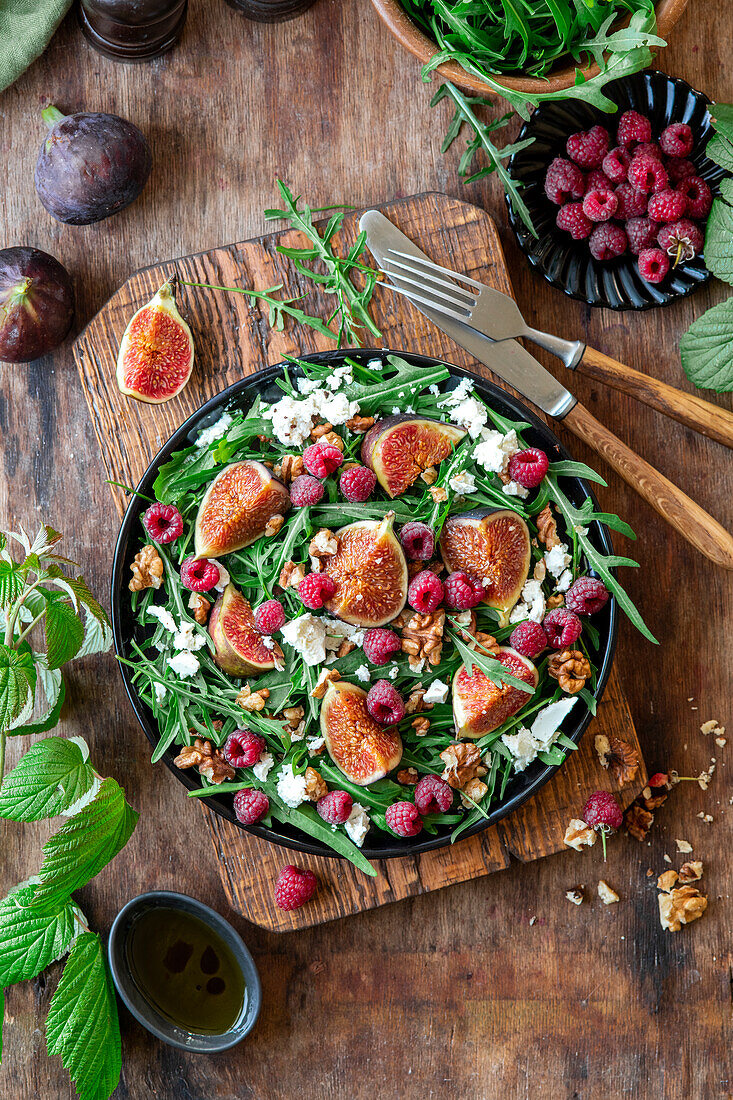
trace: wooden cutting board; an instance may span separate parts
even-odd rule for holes
[[[286,296],[308,293],[305,310],[326,317],[328,302],[275,251],[276,244],[302,245],[297,233],[286,231],[188,256],[138,271],[122,286],[76,340],[74,354],[109,479],[134,486],[153,457],[176,428],[205,401],[240,378],[289,355],[325,350],[333,345],[307,327],[287,324],[284,333],[271,330],[265,312],[239,295],[181,287],[179,303],[193,329],[197,364],[186,390],[162,406],[150,406],[121,396],[114,379],[118,346],[129,318],[175,270],[185,280],[260,289],[282,282]],[[614,734],[630,742],[641,754],[631,715],[614,671],[597,716],[580,745],[554,779],[516,813],[478,836],[421,856],[377,862],[378,877],[370,878],[340,859],[306,856],[253,837],[203,807],[224,888],[232,908],[252,922],[274,931],[296,930],[507,868],[511,857],[528,862],[563,850],[564,828],[594,789],[618,790],[611,776],[601,767],[594,747],[594,733]],[[440,264],[456,268],[509,294],[512,290],[498,233],[486,211],[435,192],[386,204],[381,210]],[[402,299],[386,292],[377,292],[372,311],[386,347],[442,357],[503,384]],[[279,911],[274,902],[274,883],[280,868],[290,862],[314,868],[321,884],[314,901],[290,914]],[[637,781],[620,792],[624,807],[639,793],[647,779],[643,761]],[[345,218],[342,248],[357,238],[358,212]],[[120,515],[128,504],[122,489],[111,488]]]

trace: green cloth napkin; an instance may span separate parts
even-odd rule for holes
[[[0,0],[0,91],[12,84],[39,55],[45,50],[53,35],[71,5],[72,0]]]

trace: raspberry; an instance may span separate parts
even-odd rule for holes
[[[318,885],[318,881],[313,871],[309,869],[301,869],[293,865],[287,865],[280,872],[276,882],[275,897],[276,903],[281,910],[290,911],[301,907],[315,895]]]
[[[262,818],[269,811],[269,800],[266,794],[258,790],[245,788],[236,792],[234,799],[234,809],[237,820],[246,825],[252,825]]]
[[[636,111],[630,110],[623,113],[619,118],[617,130],[617,140],[619,144],[626,147],[651,141],[652,132],[651,121]]]
[[[265,602],[258,607],[255,613],[254,620],[255,629],[261,634],[270,635],[281,629],[287,619],[281,603],[277,600],[273,599]]]
[[[687,159],[679,158],[667,158],[665,161],[665,166],[667,170],[670,182],[676,184],[689,177],[697,175],[697,170],[693,162]]]
[[[626,220],[633,217],[645,215],[647,211],[648,197],[644,192],[634,188],[628,183],[622,183],[614,190],[619,201],[616,216],[621,219]]]
[[[660,225],[647,217],[635,217],[628,220],[625,227],[628,240],[629,251],[637,256],[642,250],[655,244]]]
[[[627,250],[627,239],[625,231],[619,226],[613,223],[607,222],[595,226],[589,239],[589,248],[593,257],[600,262],[605,262],[621,255]]]
[[[183,531],[183,520],[179,511],[175,506],[158,503],[153,503],[145,512],[142,517],[143,526],[151,539],[159,544],[168,544],[179,538]]]
[[[685,158],[691,153],[694,146],[694,137],[690,126],[684,123],[676,123],[669,126],[660,134],[659,144],[663,152],[668,156],[675,158]]]
[[[626,180],[628,168],[631,161],[631,153],[626,149],[620,146],[611,150],[604,158],[602,164],[603,171],[611,182],[618,184]]]
[[[649,217],[658,222],[669,223],[679,220],[683,215],[687,207],[687,196],[679,190],[666,189],[653,196],[649,201],[648,210]]]
[[[421,815],[437,813],[445,813],[449,811],[453,803],[453,792],[450,786],[436,775],[426,775],[419,780],[415,788],[414,798],[416,807]]]
[[[450,574],[447,578],[444,585],[444,601],[447,607],[461,611],[470,609],[478,605],[484,597],[484,589],[480,582],[475,582],[464,571],[457,571]]]
[[[586,186],[583,174],[575,164],[561,157],[556,157],[551,163],[546,174],[544,188],[548,199],[557,205],[562,205],[570,199],[580,199],[584,196]]]
[[[231,766],[235,768],[250,767],[257,763],[266,747],[266,742],[262,737],[252,731],[237,729],[230,734],[225,743],[223,750],[224,757]]]
[[[435,537],[431,527],[417,520],[406,524],[401,530],[399,536],[403,549],[408,560],[413,561],[426,561],[432,558],[435,547]]]
[[[669,773],[655,773],[648,779],[648,785],[653,788],[656,788],[664,786],[666,787],[669,783]]]
[[[386,664],[392,657],[401,650],[401,641],[394,631],[381,627],[379,628],[370,628],[365,632],[363,644],[363,651],[368,660],[373,664],[379,666]]]
[[[555,649],[562,649],[574,643],[580,636],[582,632],[582,623],[576,614],[563,608],[557,608],[548,612],[543,619],[542,626],[550,646]]]
[[[407,599],[410,606],[420,613],[427,614],[437,609],[443,598],[443,585],[439,578],[432,570],[427,569],[421,571],[414,577],[409,586]]]
[[[704,238],[701,229],[691,220],[682,218],[677,222],[663,226],[660,230],[657,239],[660,246],[667,254],[674,257],[675,266],[682,260],[691,260],[703,250]]]
[[[382,679],[374,683],[367,694],[366,703],[367,709],[372,718],[381,725],[393,725],[401,720],[405,716],[406,710],[403,699],[392,683],[388,680]]]
[[[302,507],[318,503],[324,495],[325,489],[321,481],[309,475],[300,475],[293,480],[290,487],[290,497],[293,507]]]
[[[216,564],[206,559],[189,558],[183,562],[180,569],[181,581],[183,587],[196,592],[208,591],[218,583],[220,578],[220,570]]]
[[[333,790],[319,799],[316,804],[316,809],[320,817],[329,824],[333,825],[344,824],[350,816],[353,806],[352,796],[348,792],[341,790]]]
[[[649,248],[641,251],[638,260],[638,269],[641,276],[644,280],[652,284],[657,284],[663,281],[669,270],[669,259],[660,248]]]
[[[609,134],[601,125],[596,125],[587,131],[573,134],[567,139],[566,148],[569,157],[582,168],[589,169],[599,167],[608,151],[609,143]]]
[[[697,175],[689,175],[677,183],[675,190],[686,197],[686,212],[690,218],[706,218],[710,211],[712,203],[712,192],[707,182]]]
[[[324,600],[332,596],[337,588],[333,579],[328,574],[320,573],[310,573],[299,583],[297,591],[305,607],[311,610],[319,609],[323,607]]]
[[[654,142],[640,143],[634,150],[633,155],[648,155],[662,162],[664,161],[664,156],[661,149],[657,143]]]
[[[593,222],[604,222],[611,218],[616,212],[618,205],[618,198],[613,190],[609,188],[604,189],[598,188],[586,192],[582,206],[584,214]]]
[[[668,184],[668,178],[666,170],[660,160],[648,154],[635,154],[628,169],[628,181],[633,187],[646,193],[657,193],[665,189]]]
[[[583,212],[582,202],[568,203],[559,209],[556,216],[556,224],[558,228],[570,234],[573,240],[580,240],[589,237],[593,225]]]
[[[605,585],[597,578],[589,576],[584,576],[577,579],[568,590],[566,594],[565,604],[568,609],[578,615],[590,615],[599,612],[610,598],[610,594]]]
[[[594,828],[619,829],[623,822],[623,814],[614,796],[606,791],[596,791],[588,799],[582,811],[582,818],[586,824]]]
[[[529,489],[537,487],[542,481],[547,473],[549,466],[549,461],[545,452],[536,448],[528,448],[511,456],[508,465],[509,477],[523,487]]]
[[[523,656],[533,659],[540,655],[547,646],[547,636],[541,625],[531,620],[527,620],[518,625],[512,632],[509,639],[509,645]]]
[[[302,456],[304,465],[310,474],[318,478],[325,478],[335,471],[344,461],[342,452],[335,446],[319,442],[307,447]]]
[[[375,488],[377,479],[373,471],[363,466],[355,466],[343,472],[339,480],[340,491],[348,502],[364,502],[368,500]]]
[[[402,801],[390,805],[386,810],[385,816],[387,825],[397,836],[408,837],[417,835],[422,829],[423,823],[418,810],[414,804],[406,801]]]
[[[590,171],[586,176],[586,195],[590,189],[613,189],[614,183],[606,174],[602,169],[598,168]]]

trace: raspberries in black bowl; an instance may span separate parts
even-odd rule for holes
[[[619,310],[651,308],[687,294],[709,278],[702,254],[705,222],[723,171],[705,156],[704,149],[711,132],[707,98],[684,82],[657,72],[645,72],[609,85],[606,92],[620,110],[611,116],[581,102],[561,101],[542,104],[522,130],[519,138],[534,137],[533,144],[511,157],[509,173],[524,184],[523,196],[539,235],[536,239],[510,210],[510,221],[523,251],[551,284],[586,303]]]

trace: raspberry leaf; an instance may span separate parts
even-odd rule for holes
[[[61,899],[57,908],[45,913],[39,913],[32,907],[34,887],[29,885],[16,888],[0,902],[0,987],[6,987],[17,982],[34,978],[49,965],[63,956],[80,930],[79,920],[80,910],[70,899]]]
[[[48,668],[57,669],[77,655],[81,647],[84,636],[84,627],[72,605],[64,599],[55,598],[47,602],[45,617],[45,632]]]
[[[680,353],[682,366],[687,376],[696,386],[720,392],[733,391],[733,298],[729,298],[708,310],[694,322],[680,340]]]
[[[27,721],[10,731],[13,736],[24,736],[44,732],[55,727],[59,720],[65,697],[65,688],[62,674],[60,669],[50,670],[47,664],[46,655],[41,653],[34,653],[33,656],[37,678],[35,702],[37,703],[41,695],[45,695],[46,709],[33,721]]]
[[[22,591],[24,583],[23,575],[19,564],[12,561],[0,561],[0,608],[5,609],[11,606],[17,599]]]
[[[95,785],[96,772],[88,762],[88,748],[81,739],[77,742],[59,737],[49,737],[33,745],[6,777],[0,792],[0,817],[16,821],[33,821],[54,816],[67,810]]]
[[[733,284],[733,179],[723,179],[720,185],[721,196],[714,200],[706,226],[704,253],[706,266],[720,280]]]
[[[0,643],[0,729],[10,729],[26,719],[29,712],[28,708],[33,706],[36,678],[36,673],[31,652],[25,647],[18,651]]]

